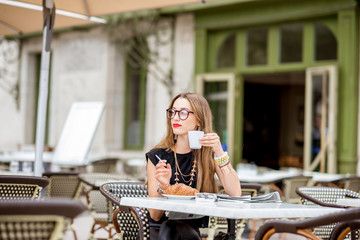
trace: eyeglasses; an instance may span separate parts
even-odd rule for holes
[[[175,116],[177,112],[179,117],[182,120],[186,120],[188,117],[190,113],[194,113],[194,112],[184,109],[182,110],[168,109],[166,110],[167,112],[167,116],[169,119],[173,119]]]

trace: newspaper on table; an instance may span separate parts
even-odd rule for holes
[[[224,201],[241,202],[254,203],[275,202],[281,202],[281,198],[279,193],[277,192],[272,192],[270,193],[257,196],[243,195],[245,196],[236,197],[230,196],[226,194],[222,194],[202,193],[197,193],[196,198],[194,198],[198,201]]]
[[[223,202],[221,201],[227,202],[250,203],[267,203],[282,202],[280,195],[278,192],[272,192],[270,193],[252,197],[250,195],[246,195],[238,197],[233,197],[226,194],[203,193],[197,193],[195,197],[196,202],[197,201],[204,202]],[[171,219],[191,219],[200,218],[204,216],[202,215],[192,214],[186,213],[174,212],[170,211],[166,211],[165,215]],[[193,199],[187,199],[187,201],[193,201]]]

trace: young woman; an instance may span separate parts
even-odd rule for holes
[[[171,102],[167,111],[167,133],[164,139],[149,152],[146,154],[147,164],[148,191],[150,197],[163,197],[159,192],[167,186],[179,183],[183,183],[197,189],[201,192],[215,193],[219,190],[214,176],[215,172],[227,194],[231,196],[241,196],[241,191],[240,182],[237,175],[232,166],[228,155],[222,148],[219,136],[213,132],[212,125],[212,115],[208,102],[203,96],[193,93],[184,93],[176,96]],[[180,239],[200,239],[199,232],[199,228],[203,224],[203,219],[196,219],[180,221],[167,221],[163,211],[159,210],[149,209],[150,217],[150,225],[151,239],[177,239],[177,235],[182,234],[187,234]],[[199,140],[203,147],[200,149],[191,149],[189,145],[188,131],[199,130],[204,131],[205,136]],[[162,162],[158,160],[157,156],[162,159]]]

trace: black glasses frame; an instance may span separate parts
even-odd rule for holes
[[[167,113],[167,117],[170,119],[173,119],[175,117],[176,113],[178,113],[179,119],[184,120],[186,120],[189,116],[190,113],[194,114],[194,112],[184,109],[180,110],[170,109],[166,109]],[[185,112],[187,113],[185,118],[182,118],[180,114],[180,112]],[[171,116],[169,115],[170,113],[171,115]]]

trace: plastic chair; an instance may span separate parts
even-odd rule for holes
[[[112,202],[114,211],[112,217],[113,215],[113,221],[114,227],[117,233],[121,233],[124,240],[146,239],[150,239],[149,223],[147,215],[148,211],[147,209],[139,208],[134,208],[126,206],[119,205],[121,197],[147,197],[148,195],[147,187],[142,183],[130,183],[118,182],[116,183],[107,183],[101,186],[100,189],[101,193],[110,201]]]
[[[19,200],[3,201],[0,205],[0,239],[21,239],[36,240],[40,239],[45,240],[56,240],[63,239],[64,230],[67,223],[69,221],[87,209],[85,206],[79,202],[62,199],[60,200],[54,199],[40,201],[26,200],[17,201]]]
[[[279,220],[272,220],[268,221],[258,229],[255,236],[255,240],[268,240],[273,235],[277,233],[289,233],[305,237],[307,239],[318,240],[323,239],[338,240],[343,239],[350,232],[356,229],[360,229],[360,221],[358,220],[360,217],[360,208],[355,208],[337,212],[317,217],[310,218],[303,220],[299,221]],[[337,224],[333,231],[328,235],[330,237],[324,238],[311,232],[311,228],[318,228],[330,224],[334,225]],[[352,237],[356,237],[353,234]]]
[[[49,183],[49,179],[45,177],[26,176],[10,175],[0,175],[0,201],[9,200],[31,199],[32,200],[41,198],[41,192]]]
[[[91,211],[94,222],[91,230],[91,234],[89,238],[93,238],[96,231],[103,229],[108,232],[109,239],[113,237],[116,233],[116,231],[112,232],[114,228],[112,220],[112,205],[109,206],[110,202],[101,194],[100,189],[101,185],[107,182],[128,182],[133,180],[119,175],[114,174],[102,173],[84,173],[79,175],[79,179],[85,184],[85,191],[89,210]]]
[[[318,187],[300,187],[296,189],[296,193],[301,197],[302,204],[307,205],[318,205],[328,207],[332,207],[343,208],[345,207],[336,204],[337,199],[348,198],[360,198],[360,194],[346,189],[327,187]],[[328,226],[324,226],[314,229],[314,234],[322,238],[326,239],[330,237],[330,234],[336,224],[332,224]]]

